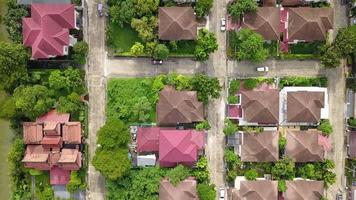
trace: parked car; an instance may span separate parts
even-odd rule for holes
[[[103,5],[100,1],[97,5],[97,8],[98,14],[101,18],[103,15]]]
[[[260,66],[262,67],[257,67],[256,71],[261,72],[268,72],[269,70],[270,69],[266,66]]]
[[[336,194],[336,200],[343,200],[343,197],[342,192],[341,194],[340,192]]]
[[[221,31],[225,31],[226,29],[226,19],[225,18],[221,18]]]
[[[163,63],[163,61],[161,60],[154,60],[153,58],[152,63],[154,65],[162,65]]]
[[[225,188],[224,187],[220,187],[219,190],[219,200],[225,200]]]

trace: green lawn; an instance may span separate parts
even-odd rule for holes
[[[116,53],[128,52],[132,46],[135,42],[141,42],[140,37],[139,39],[138,34],[134,29],[133,30],[129,24],[126,24],[122,27],[118,26],[117,24],[111,23],[108,25],[110,26],[107,37],[108,39],[107,43],[110,48]]]
[[[8,35],[4,25],[3,24],[1,20],[0,23],[0,41],[6,41],[10,40],[8,39]],[[7,10],[6,1],[7,0],[0,0],[0,18],[3,18]]]
[[[172,51],[171,50],[170,55],[174,56],[175,55],[194,55],[196,45],[196,41],[177,41],[177,47],[178,47],[176,51]]]
[[[295,44],[290,44],[289,47],[289,52],[292,54],[312,54],[317,55],[320,53],[320,49],[325,43],[324,41],[321,41],[317,42],[309,42],[311,43],[306,42],[302,42]]]
[[[264,46],[264,48],[268,50],[268,57],[277,57],[278,49],[279,49],[278,47],[278,43],[277,41],[273,41],[270,43],[265,42],[263,46]]]

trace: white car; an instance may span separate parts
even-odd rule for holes
[[[219,190],[219,200],[225,200],[225,188],[224,187],[220,187]]]
[[[257,67],[256,71],[261,72],[268,72],[269,70],[270,69],[266,66],[260,66],[262,67]]]
[[[226,19],[225,18],[221,18],[221,31],[225,31],[226,29]]]

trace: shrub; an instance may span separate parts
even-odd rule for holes
[[[278,180],[278,191],[281,192],[285,192],[287,188],[286,185],[286,181],[284,180]]]
[[[252,78],[244,80],[243,84],[244,88],[251,90],[257,87],[259,84],[260,83],[258,79],[254,78]]]
[[[231,104],[237,104],[239,99],[238,100],[238,96],[233,95],[229,95],[231,96],[228,96],[228,103]]]
[[[205,184],[199,184],[197,185],[197,189],[198,195],[200,200],[215,200],[216,196],[215,185]]]
[[[295,165],[293,161],[290,158],[286,157],[285,158],[276,162],[272,169],[272,176],[277,180],[292,180],[295,176]]]
[[[256,1],[252,0],[236,0],[231,4],[229,5],[228,10],[229,14],[235,18],[236,19],[238,18],[245,13],[249,12],[253,12],[257,10],[258,5]]]
[[[285,147],[286,147],[287,141],[285,137],[281,136],[280,135],[278,142],[278,144],[280,152],[283,151],[284,151]]]
[[[317,128],[318,130],[322,131],[323,135],[328,136],[333,132],[333,128],[332,125],[331,125],[329,120],[322,120],[320,124]]]
[[[135,44],[131,47],[130,52],[132,55],[137,57],[138,56],[143,54],[144,52],[144,45],[139,42],[135,42]]]
[[[88,55],[89,48],[88,44],[84,41],[80,41],[82,42],[78,42],[73,46],[73,50],[74,54],[73,53],[74,62],[78,64],[79,65],[83,65],[85,64],[87,53]]]
[[[174,186],[176,186],[182,181],[187,178],[190,174],[190,170],[182,165],[179,165],[174,168],[169,170],[166,175],[170,181]]]
[[[205,157],[200,157],[200,158],[196,164],[196,168],[193,170],[193,174],[196,178],[199,184],[200,183],[208,183],[209,181],[209,172],[207,164],[207,158]]]
[[[21,43],[22,41],[22,22],[21,24],[22,18],[23,18],[29,15],[29,14],[25,6],[16,4],[16,0],[7,0],[7,5],[8,9],[6,14],[3,19],[3,22],[5,26],[11,40],[16,43]]]
[[[235,153],[233,150],[225,149],[224,154],[224,158],[226,163],[229,170],[235,170],[240,167],[242,163],[241,162],[240,158]]]
[[[237,177],[237,172],[234,170],[229,170],[227,173],[227,178],[228,182],[234,182],[236,177]]]
[[[154,59],[158,60],[162,60],[167,58],[169,54],[169,49],[163,44],[157,44],[154,49],[152,56]]]
[[[82,184],[82,182],[79,176],[78,177],[78,172],[76,171],[71,171],[70,178],[70,180],[66,186],[68,192],[72,193],[78,190]]]
[[[356,127],[356,119],[351,117],[351,118],[348,119],[348,125],[351,126]]]
[[[255,169],[251,169],[245,172],[245,178],[248,180],[256,180],[256,179],[258,176],[258,174],[256,170]]]
[[[101,149],[108,150],[115,150],[119,148],[127,148],[127,145],[130,140],[130,134],[128,130],[128,127],[120,120],[115,119],[111,119],[107,121],[105,125],[101,127],[97,134],[98,140],[97,138],[97,143],[99,144]]]
[[[234,134],[239,130],[237,125],[232,122],[231,120],[227,119],[225,119],[225,126],[223,130],[224,134],[227,135],[232,135]]]
[[[240,89],[240,80],[235,79],[230,81],[229,92],[230,95],[236,95],[236,94]]]
[[[215,98],[215,99],[220,97],[220,93],[222,89],[222,87],[220,84],[219,80],[215,77],[216,78],[211,78],[208,76],[201,74],[197,74],[191,79],[190,84],[191,85],[193,90],[197,91],[198,99],[200,101],[201,101],[206,104],[208,103],[209,98]]]
[[[213,5],[213,0],[200,0],[196,2],[195,10],[197,17],[201,18],[202,17],[206,16],[209,12]]]
[[[209,32],[209,31],[205,29],[200,29],[199,32],[197,39],[197,43],[195,51],[195,56],[196,60],[201,61],[205,61],[209,59],[209,55],[218,49],[218,45],[216,37],[213,32]]]
[[[195,129],[199,131],[204,130],[209,130],[211,127],[208,121],[206,120],[203,121],[196,125]]]

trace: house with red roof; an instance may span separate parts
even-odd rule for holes
[[[31,5],[31,17],[23,18],[22,23],[23,45],[32,49],[32,59],[46,59],[55,57],[68,55],[69,46],[73,46],[76,42],[76,40],[69,32],[70,29],[79,29],[77,25],[77,21],[76,19],[78,15],[73,4],[55,4],[57,3],[49,4],[39,4],[35,3]]]
[[[79,147],[82,143],[81,138],[81,122],[69,122],[69,114],[62,114],[58,113],[54,110],[51,111],[37,119],[36,122],[27,122],[23,123],[23,136],[26,147],[25,155],[22,161],[25,167],[40,170],[50,170],[51,184],[57,184],[64,185],[68,183],[70,171],[79,170],[82,165],[82,154]]]
[[[192,130],[181,130],[171,129],[156,127],[139,127],[137,133],[137,150],[139,154],[143,154],[152,153],[157,154],[158,159],[160,167],[174,167],[179,164],[182,164],[188,166],[193,166],[197,161],[199,156],[203,151],[206,143],[205,136],[205,132]]]

